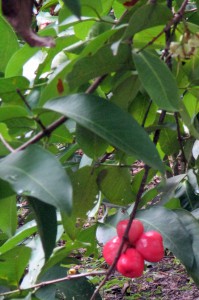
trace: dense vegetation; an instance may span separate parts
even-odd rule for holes
[[[36,2],[33,8],[32,28],[40,36],[48,36],[55,40],[48,45],[53,47],[32,47],[24,41],[31,42],[21,31],[16,33],[4,16],[0,15],[0,216],[0,299],[11,299],[41,300],[50,299],[102,299],[100,288],[113,272],[134,218],[141,220],[146,231],[155,230],[163,235],[164,246],[180,260],[195,283],[199,285],[199,188],[198,184],[199,128],[199,23],[198,2],[192,4],[186,0],[149,1],[141,0],[131,6],[116,0],[48,0]],[[122,219],[130,219],[123,237],[121,247],[109,269],[104,268],[104,262],[101,258],[101,247],[116,234],[116,225]],[[92,258],[91,269],[79,272],[73,267],[81,262],[76,258],[81,251],[82,263]],[[101,276],[102,282],[97,290],[92,281],[95,275]]]

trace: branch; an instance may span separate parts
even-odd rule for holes
[[[28,146],[37,142],[46,136],[49,136],[51,132],[52,132],[61,125],[65,122],[66,122],[67,118],[66,116],[63,116],[61,117],[50,125],[46,127],[45,126],[41,132],[40,132],[28,141],[13,151],[13,152],[17,152],[23,150],[28,147]],[[106,78],[106,74],[96,79],[86,91],[85,93],[90,94],[94,92],[98,87],[102,81]]]
[[[109,277],[112,273],[114,270],[118,260],[122,252],[123,247],[126,242],[128,239],[128,233],[130,229],[132,223],[135,217],[138,207],[140,201],[143,193],[144,192],[144,188],[147,181],[148,173],[150,169],[150,167],[146,165],[145,168],[145,172],[143,176],[141,184],[138,192],[136,198],[132,212],[130,216],[128,224],[123,236],[122,241],[119,248],[117,253],[114,259],[114,261],[113,263],[108,270],[105,277],[101,282],[95,291],[90,299],[90,300],[94,300],[97,294],[101,288],[109,278]]]
[[[0,139],[5,147],[11,152],[14,152],[15,151],[7,142],[4,138],[2,134],[0,134]]]
[[[151,45],[163,34],[169,31],[173,25],[176,26],[182,20],[186,7],[188,3],[188,0],[184,0],[180,8],[176,14],[174,16],[170,22],[165,26],[163,30],[148,43],[138,51],[136,52],[138,53],[145,49],[146,48]]]
[[[21,92],[21,90],[17,88],[16,90],[18,94],[26,106],[30,112],[32,112],[32,108],[31,107],[24,96]],[[44,131],[46,130],[45,126],[43,124],[40,119],[36,116],[36,117],[34,116],[33,118],[43,130]]]
[[[32,287],[22,289],[18,289],[3,293],[0,293],[0,297],[3,296],[11,295],[15,293],[19,293],[23,291],[36,289],[49,285],[54,284],[68,280],[78,279],[83,277],[92,276],[104,275],[107,272],[105,271],[94,271],[92,272],[84,273],[73,275],[69,275],[65,277],[52,280],[42,282],[31,286]]]

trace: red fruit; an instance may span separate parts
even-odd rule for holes
[[[137,219],[134,219],[131,225],[128,235],[129,242],[133,245],[140,237],[144,231],[144,227],[142,223],[142,222]],[[117,233],[120,238],[122,238],[126,229],[128,222],[128,220],[121,220],[117,225]]]
[[[123,275],[130,278],[134,278],[139,277],[143,274],[144,268],[144,260],[140,253],[135,249],[133,248],[128,248],[125,253],[121,254],[117,264],[117,270]]]
[[[104,245],[103,252],[103,256],[108,265],[112,265],[113,262],[117,253],[121,243],[121,239],[117,236],[110,240]],[[124,252],[127,246],[125,245],[123,250]]]
[[[123,3],[124,6],[129,7],[133,6],[140,0],[130,0],[132,1],[127,1]]]
[[[136,248],[146,261],[153,262],[157,262],[161,260],[163,258],[164,254],[163,240],[162,236],[159,232],[153,231],[149,231],[144,233],[143,233],[140,238],[136,243]]]

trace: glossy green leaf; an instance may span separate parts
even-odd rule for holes
[[[86,155],[92,158],[96,159],[100,156],[104,154],[108,146],[108,143],[102,139],[102,138],[85,128],[81,126],[77,125],[76,128],[76,135],[77,141],[80,146],[80,147]]]
[[[199,253],[198,249],[199,241],[199,223],[197,219],[195,219],[193,215],[192,215],[188,212],[184,210],[174,210],[177,216],[185,227],[191,238],[192,242],[192,246],[194,257],[194,263],[192,267],[190,268],[189,266],[185,265],[186,268],[189,274],[193,279],[197,285],[198,287],[199,285]]]
[[[150,52],[144,51],[138,54],[134,53],[133,56],[136,68],[143,86],[148,93],[152,100],[156,103],[159,108],[170,111],[179,111],[179,98],[177,84],[171,72],[163,61],[157,56]]]
[[[125,72],[124,78],[120,78],[122,77],[120,75],[117,83],[117,75],[116,78],[116,83],[114,84],[113,91],[113,96],[111,97],[111,101],[120,107],[125,110],[128,110],[129,107],[132,102],[136,96],[141,86],[138,76],[132,75],[127,75]]]
[[[17,230],[14,236],[7,240],[0,248],[0,255],[10,250],[16,246],[20,243],[27,238],[28,238],[37,231],[36,221],[31,221],[26,224],[22,226],[18,229]]]
[[[139,8],[133,13],[128,26],[124,34],[124,39],[132,37],[136,33],[145,29],[159,25],[163,25],[167,24],[168,21],[172,19],[173,16],[171,10],[164,5],[165,4],[161,4],[154,2],[156,3],[151,3],[144,5]]]
[[[31,205],[34,212],[37,223],[38,230],[42,243],[45,255],[45,259],[47,260],[50,256],[55,246],[56,241],[57,229],[57,220],[56,211],[55,207],[46,203],[45,203],[33,198],[29,198],[29,201]]]
[[[6,105],[0,108],[0,122],[5,121],[10,119],[19,118],[27,117],[28,115],[27,109],[24,108],[20,106],[16,105]],[[1,83],[1,79],[0,81]]]
[[[17,217],[16,200],[16,196],[12,196],[2,199],[0,199],[0,229],[5,233],[6,233],[8,237],[9,237],[13,236],[16,230],[17,226]]]
[[[80,125],[90,130],[101,137],[109,143],[130,155],[134,155],[139,159],[143,160],[151,166],[163,172],[164,170],[162,163],[156,150],[154,145],[150,140],[146,133],[129,114],[123,112],[120,108],[109,102],[96,96],[81,94],[77,94],[66,97],[61,97],[46,103],[44,107],[61,113],[75,120]],[[144,143],[145,147],[142,147]]]
[[[18,286],[21,278],[24,273],[26,266],[27,268],[28,261],[30,257],[31,251],[31,249],[27,247],[21,245],[16,247],[5,253],[1,255],[0,256],[0,284],[6,284],[6,283],[10,285]]]
[[[0,17],[0,34],[1,38],[0,55],[1,59],[0,60],[0,71],[5,71],[6,66],[8,62],[11,57],[19,48],[17,37],[12,28],[5,20],[1,15]]]
[[[101,190],[104,195],[108,200],[109,201],[122,206],[133,203],[135,199],[135,195],[132,190],[131,183],[131,177],[129,169],[120,167],[119,166],[110,168],[112,167],[103,168],[101,172],[99,173],[98,178],[98,184]]]
[[[71,211],[72,201],[72,190],[69,178],[57,159],[50,153],[38,146],[33,145],[22,151],[10,154],[5,158],[0,161],[0,178],[10,183],[13,189],[19,194],[34,197],[48,204],[50,204],[68,213]]]
[[[19,104],[24,105],[23,101],[17,92],[17,88],[18,89],[22,92],[23,95],[23,91],[29,87],[29,82],[25,77],[19,76],[15,76],[17,77],[4,78],[0,78],[0,96],[5,102],[9,102],[9,104]],[[6,111],[6,107],[4,110]],[[19,107],[18,110],[20,109]]]
[[[159,143],[162,150],[165,154],[170,155],[174,154],[179,152],[179,148],[180,148],[178,141],[178,138],[177,131],[172,130],[168,129],[162,129],[160,134]]]
[[[91,79],[119,70],[123,68],[130,68],[132,63],[131,59],[131,55],[129,46],[121,44],[118,50],[117,54],[114,54],[112,48],[111,50],[111,45],[106,45],[100,48],[97,52],[93,54],[89,54],[76,62],[73,67],[72,71],[66,77],[68,83],[71,89],[75,89],[76,87],[81,85],[87,82]]]
[[[96,201],[99,190],[97,184],[97,176],[96,172],[94,172],[92,167],[86,166],[73,173],[71,171],[70,176],[73,188],[73,207],[72,211],[71,216],[68,216],[64,213],[62,213],[62,217],[63,225],[67,234],[69,235],[71,239],[74,239],[78,231],[81,230],[83,224],[87,218],[87,214],[93,207]],[[79,224],[77,221],[78,218]]]
[[[0,179],[0,199],[6,198],[11,196],[15,193],[14,192],[11,188],[11,186],[7,182]]]
[[[80,1],[78,0],[63,0],[63,1],[65,4],[71,11],[73,13],[79,18],[81,17],[81,8]]]
[[[190,183],[190,182],[186,180],[187,181],[182,182],[182,183],[178,188],[176,191],[176,197],[178,197],[180,199],[181,207],[189,211],[192,211],[198,208],[199,208],[199,198],[198,189],[194,190],[194,189]]]
[[[23,67],[28,60],[35,54],[39,51],[37,47],[31,47],[27,44],[24,45],[24,46],[14,53],[14,54],[9,61],[6,67],[5,74],[6,77],[9,78],[7,77],[19,76],[23,74]]]

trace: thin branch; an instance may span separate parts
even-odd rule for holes
[[[31,107],[24,96],[21,92],[20,89],[16,89],[17,92],[20,97],[30,112],[32,112],[32,108]],[[33,116],[33,118],[43,130],[44,132],[46,129],[46,128],[38,117]]]
[[[142,122],[141,126],[144,127],[146,122],[146,120],[150,111],[151,105],[152,105],[152,101],[151,98],[147,108]]]
[[[178,113],[176,113],[178,112],[174,113],[174,115],[177,127],[178,140],[180,147],[180,148],[182,155],[182,159],[185,164],[187,162],[186,157],[184,152],[183,143],[182,137],[180,131],[180,126],[179,122]]]
[[[37,142],[43,138],[43,137],[47,136],[57,128],[65,122],[66,122],[67,118],[68,117],[64,116],[61,117],[50,125],[48,126],[28,141],[13,151],[16,152],[23,150],[28,147],[28,146]],[[95,80],[87,90],[86,93],[89,94],[93,93],[104,79],[105,79],[106,75],[103,75]]]
[[[0,139],[3,144],[10,152],[14,152],[15,151],[4,138],[2,134],[0,134]]]
[[[64,281],[69,280],[78,279],[83,277],[92,276],[105,275],[106,271],[94,271],[92,272],[84,273],[73,275],[69,275],[65,277],[52,280],[42,282],[31,286],[32,287],[22,289],[18,289],[3,293],[0,293],[0,297],[2,296],[6,296],[11,295],[15,293],[19,293],[23,291],[36,289],[47,286],[48,285],[59,283]]]
[[[146,165],[145,168],[145,170],[139,190],[137,194],[133,209],[128,222],[127,227],[122,238],[122,240],[120,246],[116,255],[113,263],[108,270],[105,277],[101,282],[95,291],[90,299],[90,300],[94,300],[97,294],[102,287],[109,278],[110,274],[111,275],[115,268],[119,258],[122,252],[124,245],[128,240],[128,233],[130,229],[132,223],[135,217],[138,207],[140,201],[143,193],[144,192],[144,188],[147,181],[148,173],[150,169],[150,167]]]
[[[163,34],[169,31],[173,25],[175,26],[182,20],[184,12],[185,12],[186,7],[188,3],[188,0],[184,0],[179,10],[178,11],[171,20],[163,29],[163,30],[148,43],[143,47],[139,50],[136,52],[138,53],[142,51],[146,48],[151,45]]]
[[[37,142],[43,138],[43,137],[47,136],[58,127],[64,123],[67,119],[67,117],[63,116],[61,117],[43,130],[43,131],[40,132],[28,141],[13,151],[16,152],[23,150],[28,147],[28,146]]]

